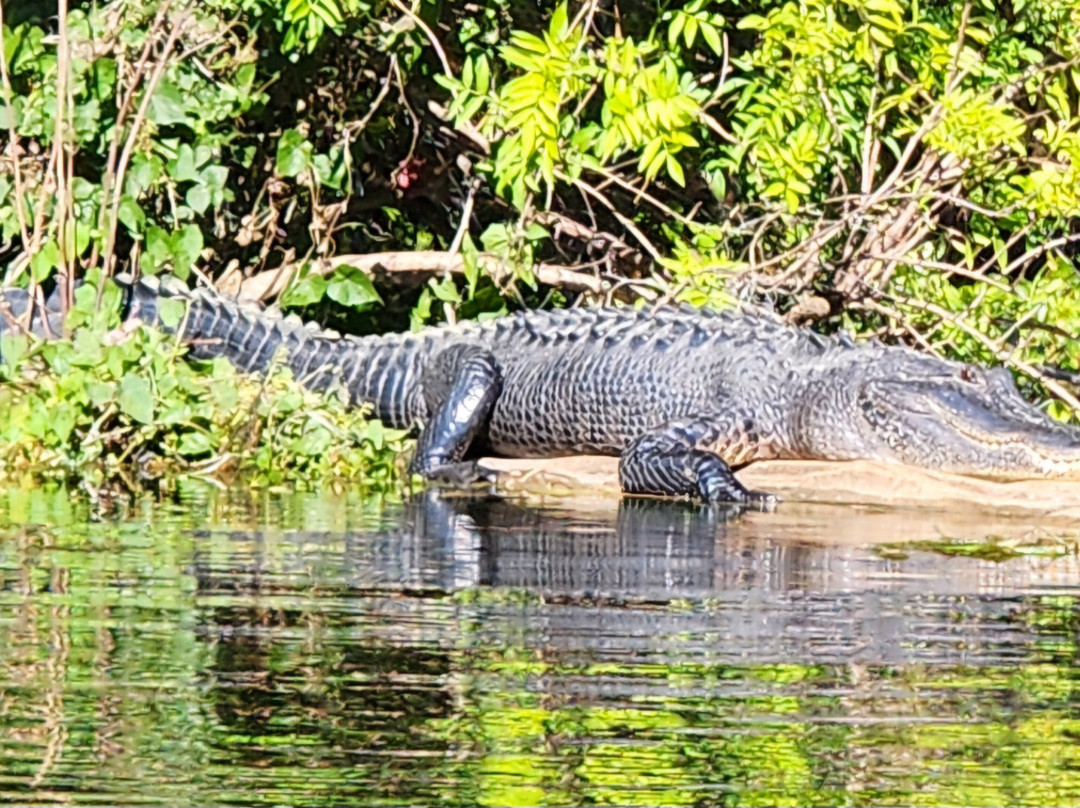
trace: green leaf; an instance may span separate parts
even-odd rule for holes
[[[487,227],[480,237],[480,239],[485,251],[501,256],[506,257],[509,246],[509,230],[506,224],[494,223]]]
[[[344,267],[336,271],[327,283],[326,294],[333,300],[347,307],[354,308],[368,304],[382,301],[371,281],[363,271],[353,267]]]
[[[686,14],[677,10],[674,15],[672,22],[668,30],[668,42],[670,48],[674,48],[676,45],[686,20]]]
[[[473,61],[471,57],[465,59],[465,61],[462,69],[461,80],[464,86],[472,89],[474,80],[474,70]]]
[[[414,332],[419,330],[431,319],[431,306],[433,297],[429,288],[426,285],[421,292],[417,302],[410,313],[410,330]]]
[[[770,27],[768,20],[759,15],[754,14],[750,14],[741,18],[737,24],[738,29],[765,30]]]
[[[437,299],[444,302],[453,303],[461,303],[461,297],[453,280],[452,277],[447,276],[437,283],[434,278],[429,280],[429,285]]]
[[[681,187],[685,187],[685,178],[683,170],[677,159],[673,155],[669,154],[666,160],[666,166],[669,176]]]
[[[558,5],[553,13],[549,27],[549,31],[552,37],[557,40],[564,38],[568,31],[568,11],[566,1]]]
[[[331,29],[343,22],[341,10],[337,7],[336,3],[331,0],[309,0],[309,4],[312,11]]]
[[[546,228],[536,222],[532,222],[526,229],[524,234],[526,239],[532,241],[538,241],[546,238],[550,238],[550,234]]]
[[[140,268],[145,272],[151,274],[158,272],[171,256],[171,238],[167,231],[157,226],[152,226],[147,229],[145,240],[145,247],[139,259]]]
[[[118,219],[132,233],[137,234],[141,232],[146,221],[146,217],[141,207],[135,199],[125,194],[122,198],[118,208]]]
[[[206,454],[212,452],[215,448],[213,439],[206,433],[200,431],[194,432],[186,432],[181,435],[177,445],[177,449],[178,453],[186,457],[193,457]]]
[[[176,159],[172,162],[171,171],[172,178],[178,182],[192,181],[198,179],[198,172],[196,167],[195,152],[193,148],[187,144],[182,144],[178,150]]]
[[[276,172],[284,177],[295,177],[310,166],[313,147],[298,130],[290,129],[284,132],[279,140],[276,159]]]
[[[799,198],[796,192],[788,188],[785,192],[784,198],[787,206],[788,212],[792,214],[796,213],[799,207]]]
[[[721,38],[717,28],[710,24],[702,23],[700,27],[703,36],[710,49],[718,56],[722,55],[723,48]]]
[[[468,285],[468,295],[469,299],[474,297],[476,290],[476,286],[479,276],[479,269],[478,252],[470,235],[466,234],[461,245],[461,250],[464,267],[464,272]]]
[[[487,93],[490,87],[490,82],[491,76],[490,71],[490,67],[486,54],[481,54],[476,61],[475,73],[476,83],[475,88],[477,93],[483,95]]]
[[[65,403],[65,406],[60,406],[52,410],[50,414],[50,426],[53,432],[56,436],[61,444],[67,443],[76,424],[76,416],[70,403]]]
[[[768,197],[777,197],[784,193],[786,189],[785,183],[781,181],[775,181],[771,183],[764,189],[763,194]]]
[[[320,302],[326,294],[327,288],[327,282],[322,276],[314,274],[308,274],[288,287],[281,299],[282,306],[301,307],[311,305]]]
[[[373,446],[376,450],[381,450],[385,444],[386,434],[386,429],[382,422],[377,419],[373,419],[368,422],[366,439],[371,442]]]
[[[210,397],[220,409],[229,410],[235,407],[239,401],[239,394],[235,381],[231,377],[216,381],[210,384],[209,389]]]
[[[72,342],[75,349],[72,358],[72,365],[83,367],[95,367],[101,364],[103,360],[105,347],[100,339],[100,335],[91,329],[84,328],[78,330],[74,333]]]
[[[130,373],[121,380],[117,402],[121,410],[133,420],[143,424],[149,424],[153,421],[154,406],[153,395],[149,382],[143,377]]]
[[[318,154],[313,157],[312,161],[318,181],[321,185],[340,191],[346,178],[346,164],[343,150],[335,147],[327,154]]]
[[[203,214],[211,202],[211,195],[209,189],[199,183],[189,188],[185,196],[185,200],[189,206],[198,214]]]
[[[693,47],[699,25],[699,21],[694,17],[687,16],[683,31],[684,40],[688,48]]]
[[[176,328],[184,317],[186,312],[186,305],[182,300],[175,298],[161,297],[158,302],[159,314],[163,325],[167,328],[172,329]]]
[[[0,357],[9,368],[15,368],[26,354],[29,346],[29,341],[27,337],[21,334],[5,333],[0,338]]]
[[[159,182],[164,174],[164,166],[160,158],[155,155],[147,155],[136,153],[132,158],[130,167],[125,176],[125,192],[132,197],[136,198]]]
[[[159,126],[166,126],[174,124],[188,124],[189,120],[186,110],[188,103],[185,99],[184,94],[173,84],[166,80],[161,82],[149,103],[148,118]]]
[[[39,251],[30,260],[31,274],[34,280],[39,283],[45,280],[59,264],[59,247],[55,239],[51,239],[42,245]]]
[[[91,402],[96,409],[102,409],[113,399],[116,393],[116,384],[109,382],[93,382],[87,385],[87,392]]]
[[[192,224],[187,224],[172,234],[170,241],[173,271],[181,280],[185,280],[188,276],[190,269],[199,257],[203,248],[203,236],[199,226]]]

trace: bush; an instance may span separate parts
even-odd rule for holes
[[[81,285],[69,320],[74,327],[72,338],[31,344],[25,337],[6,335],[0,341],[0,413],[0,479],[31,475],[56,478],[81,477],[96,486],[120,480],[135,490],[145,481],[179,473],[223,480],[238,478],[257,486],[351,481],[374,491],[399,491],[404,483],[404,432],[388,429],[359,409],[348,409],[343,396],[312,393],[297,384],[285,366],[259,377],[241,375],[224,358],[208,362],[191,362],[172,338],[147,327],[119,327],[117,287],[110,285],[103,309],[96,310],[96,289],[91,285]]]

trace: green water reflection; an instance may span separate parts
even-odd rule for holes
[[[896,558],[864,548],[802,546],[682,504],[581,515],[528,509],[505,503],[384,503],[323,494],[267,495],[259,499],[196,490],[170,503],[146,503],[107,520],[62,492],[10,492],[0,500],[0,801],[192,805],[1080,805],[1080,718],[1076,661],[1079,579],[1076,556],[992,560],[913,549]]]

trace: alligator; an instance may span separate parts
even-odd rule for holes
[[[525,311],[493,320],[425,328],[415,333],[345,337],[270,310],[232,303],[208,292],[146,278],[136,282],[119,280],[125,292],[125,316],[162,327],[162,299],[183,300],[187,315],[172,329],[196,358],[226,357],[243,372],[263,371],[283,361],[301,383],[318,391],[341,385],[353,405],[370,405],[374,416],[395,428],[421,427],[411,469],[427,478],[468,482],[480,474],[473,458],[483,452],[518,458],[585,454],[618,455],[621,488],[629,494],[695,497],[708,502],[772,503],[770,494],[746,489],[732,470],[762,459],[879,460],[969,475],[1005,479],[1080,476],[1080,428],[1059,423],[1026,401],[1005,368],[987,369],[880,342],[856,343],[846,334],[827,336],[760,314],[699,310],[683,306],[586,308]],[[25,293],[9,290],[3,298],[11,315],[25,310]],[[39,313],[32,327],[59,326],[59,310],[54,306]]]

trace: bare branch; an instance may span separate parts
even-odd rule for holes
[[[390,0],[390,4],[403,13],[424,32],[433,48],[436,52],[446,76],[452,79],[454,75],[451,69],[445,52],[431,28],[411,9],[406,6],[399,0]]]
[[[405,251],[367,254],[343,255],[311,262],[309,266],[312,274],[327,275],[342,267],[356,268],[369,275],[381,271],[405,277],[412,275],[424,278],[437,275],[454,274],[460,275],[465,273],[465,259],[459,254],[437,251]],[[239,297],[248,300],[266,300],[282,293],[303,264],[299,262],[259,273],[242,282]],[[546,285],[598,294],[604,290],[604,284],[600,279],[559,265],[540,264],[531,269],[538,281]],[[496,278],[506,274],[505,265],[499,257],[483,252],[477,257],[481,267]]]

